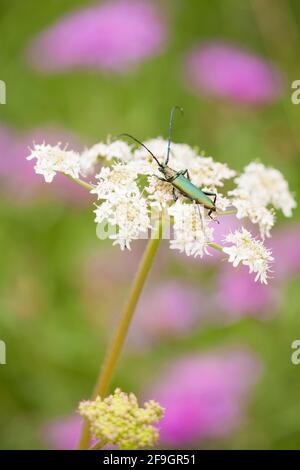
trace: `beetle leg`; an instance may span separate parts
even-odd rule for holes
[[[187,178],[191,181],[190,175],[188,169],[185,170],[180,173],[184,176],[187,175]]]
[[[213,201],[214,205],[216,204],[217,194],[209,191],[203,191],[204,194],[208,196],[213,196]]]
[[[219,220],[216,219],[211,216],[213,215],[211,215],[213,211],[213,209],[210,209],[208,212],[208,217],[213,221],[219,224],[220,223]]]
[[[155,174],[151,175],[153,176],[160,180],[161,181],[165,182],[172,183],[175,178],[176,180],[176,178],[179,174],[179,173],[174,177],[172,177],[168,179],[165,177],[160,177]]]
[[[153,176],[160,180],[160,181],[167,182],[167,180],[165,178],[157,176],[156,174],[154,174],[150,176]]]
[[[178,198],[178,195],[177,197],[175,189],[173,186],[172,192],[174,201],[176,202]]]

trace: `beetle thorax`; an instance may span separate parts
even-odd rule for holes
[[[163,169],[163,173],[166,179],[169,180],[167,179],[172,179],[177,175],[176,171],[167,166],[166,165]]]

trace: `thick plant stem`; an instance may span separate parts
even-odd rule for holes
[[[161,224],[158,224],[157,230],[149,241],[141,261],[132,285],[128,300],[122,313],[120,319],[117,329],[109,347],[106,356],[93,392],[92,399],[94,399],[98,396],[104,398],[107,392],[118,360],[127,335],[128,330],[138,301],[154,260],[161,238]],[[80,441],[78,447],[80,449],[87,449],[89,446],[90,436],[88,424],[85,420],[83,426]]]

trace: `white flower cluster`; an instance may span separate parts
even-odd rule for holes
[[[215,189],[224,185],[224,180],[231,179],[237,174],[224,163],[215,162],[212,157],[208,157],[201,155],[189,145],[185,144],[172,143],[169,162],[170,167],[176,170],[188,169],[192,180],[195,185],[203,188],[205,187]],[[161,162],[165,160],[167,151],[167,141],[161,138],[147,140],[145,144]],[[137,160],[141,158],[148,159],[149,155],[145,148],[135,150],[134,155]]]
[[[271,255],[271,251],[266,248],[260,240],[254,239],[249,231],[242,227],[241,230],[237,230],[235,233],[231,233],[226,236],[225,242],[231,243],[231,246],[222,248],[224,252],[229,255],[229,260],[235,268],[241,263],[244,265],[249,267],[250,272],[256,273],[255,282],[259,279],[263,283],[267,284],[268,272],[270,271],[269,264],[273,261],[273,257]]]
[[[165,217],[169,216],[173,225],[173,237],[170,241],[170,248],[178,250],[190,256],[203,256],[208,253],[208,246],[214,246],[212,221],[207,215],[207,210],[200,205],[190,201],[178,190],[174,192],[172,184],[161,180],[162,175],[156,162],[144,147],[136,148],[121,140],[104,143],[99,143],[80,154],[64,148],[59,144],[53,147],[43,144],[34,146],[28,159],[36,159],[35,171],[44,176],[46,182],[51,182],[57,172],[61,172],[83,183],[79,178],[95,176],[94,184],[90,185],[91,193],[96,195],[98,200],[95,221],[100,224],[107,224],[114,229],[108,236],[123,249],[130,247],[132,241],[146,235],[151,227],[152,216],[161,214]],[[296,203],[282,174],[273,168],[268,168],[260,163],[250,163],[239,176],[224,163],[215,162],[212,157],[204,156],[188,145],[173,143],[171,147],[169,167],[175,171],[188,170],[188,175],[195,186],[217,195],[216,206],[218,217],[231,206],[230,213],[235,213],[238,219],[246,218],[259,226],[261,237],[270,236],[270,231],[275,222],[275,209],[279,209],[289,218]],[[223,247],[223,252],[229,255],[229,262],[236,266],[240,263],[248,266],[250,271],[256,273],[256,280],[266,283],[272,258],[269,251],[265,249],[261,241],[251,236],[245,228],[233,234],[229,234],[225,240],[232,245]],[[165,162],[167,151],[167,142],[162,137],[144,142],[160,162]],[[221,193],[224,183],[235,177],[236,188],[226,193]],[[100,170],[96,170],[98,162],[102,163]]]
[[[36,159],[36,163],[34,168],[36,173],[43,175],[46,182],[49,183],[53,181],[53,179],[57,172],[61,172],[74,178],[78,178],[80,173],[80,159],[79,154],[71,150],[68,150],[66,146],[62,148],[60,143],[54,146],[49,145],[42,143],[44,144],[35,144],[33,149],[31,150],[31,154],[26,158],[29,160]]]
[[[109,237],[114,240],[114,244],[119,244],[122,249],[129,248],[132,240],[139,238],[140,234],[145,234],[151,228],[150,223],[150,218],[146,199],[142,197],[141,192],[137,183],[138,173],[136,166],[132,162],[126,163],[117,161],[110,167],[103,167],[98,175],[96,175],[98,182],[94,189],[90,192],[96,194],[101,203],[95,211],[96,215],[95,223],[101,223],[108,221],[110,225],[117,229]]]
[[[237,217],[241,219],[246,217],[250,219],[252,223],[259,224],[260,231],[262,238],[270,236],[270,231],[275,222],[275,216],[273,208],[280,209],[286,217],[292,216],[292,209],[296,207],[296,203],[289,190],[288,184],[281,173],[275,169],[266,167],[262,164],[253,162],[246,167],[241,175],[234,180],[237,186],[234,190],[228,193],[232,198],[232,204],[237,210]]]
[[[203,217],[202,210],[199,205],[193,204],[187,204],[178,199],[174,205],[170,206],[168,212],[174,219],[174,239],[171,239],[170,244],[170,249],[177,249],[181,252],[185,252],[189,256],[191,255],[195,257],[198,256],[203,257],[204,254],[208,254],[207,249],[209,242],[213,241],[213,228],[208,226],[208,221]]]

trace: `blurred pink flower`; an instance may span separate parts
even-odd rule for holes
[[[209,314],[205,297],[199,288],[188,285],[181,281],[172,280],[174,281],[161,281],[154,287],[148,290],[142,297],[137,309],[134,322],[131,328],[128,344],[130,346],[147,346],[158,340],[172,336],[181,336],[190,332]]]
[[[80,284],[85,284],[90,296],[91,295],[99,297],[99,289],[103,289],[103,294],[107,293],[108,296],[112,296],[110,290],[113,285],[123,285],[127,286],[127,284],[138,268],[139,263],[145,249],[146,242],[139,241],[132,246],[132,250],[128,250],[118,251],[110,245],[101,250],[98,247],[87,252],[84,251],[79,261],[78,270],[81,265],[81,271]],[[98,283],[101,278],[101,285]],[[105,271],[105,276],[102,275]]]
[[[201,94],[205,93],[219,97],[250,105],[257,105],[271,102],[277,99],[281,95],[283,84],[283,77],[279,70],[260,57],[243,50],[229,43],[218,41],[204,43],[193,48],[187,56],[186,64],[188,80],[195,91]]]
[[[81,429],[82,425],[82,418],[78,415],[70,415],[62,418],[56,419],[44,426],[42,433],[42,437],[46,444],[55,450],[72,450],[76,449],[80,436]],[[102,450],[114,450],[117,448],[112,445],[106,445]],[[93,438],[91,440],[91,445],[95,444],[97,439]]]
[[[149,391],[148,396],[158,401],[165,409],[165,416],[160,425],[160,433],[161,443],[173,446],[183,446],[197,442],[202,439],[223,437],[229,434],[240,424],[249,395],[259,376],[261,368],[258,359],[248,351],[237,349],[211,353],[190,355],[178,360],[165,370],[161,379]]]
[[[290,277],[300,273],[300,223],[295,223],[275,230],[271,239],[265,241],[266,245],[271,249],[274,257],[274,262],[272,266],[273,283],[266,285],[255,283],[245,267],[241,267],[237,270],[232,269],[226,265],[219,275],[217,287],[217,302],[221,311],[227,313],[229,319],[236,319],[245,316],[254,316],[262,319],[269,318],[280,304],[281,296],[281,283],[285,281]]]
[[[216,223],[214,226],[214,242],[220,245],[224,245],[224,240],[226,236],[229,232],[233,232],[241,227],[242,221],[237,219],[235,215],[225,215],[219,217],[219,224]],[[224,254],[215,251],[214,249],[209,250],[213,253],[213,257],[219,254],[219,257],[224,258]]]
[[[76,185],[70,180],[59,174],[52,185],[45,185],[44,180],[33,172],[33,163],[26,160],[26,157],[29,153],[29,147],[31,147],[34,141],[38,143],[46,142],[50,144],[54,145],[59,141],[70,144],[75,149],[79,147],[78,139],[72,134],[54,127],[43,127],[37,128],[27,133],[20,134],[13,130],[0,124],[0,177],[2,192],[13,196],[14,201],[23,202],[31,200],[35,198],[40,194],[49,194],[53,197],[54,195],[65,200],[79,203],[87,201],[89,196],[86,190]]]
[[[13,133],[8,127],[4,125],[0,125],[0,175],[6,171],[6,167],[8,166],[8,160],[6,156],[9,152],[9,150],[14,138]]]
[[[166,31],[158,8],[149,0],[114,0],[85,8],[71,13],[61,19],[51,27],[39,35],[31,44],[28,51],[29,59],[36,69],[44,71],[58,72],[73,68],[79,68],[100,69],[118,72],[126,70],[131,66],[150,56],[160,53],[166,38]]]
[[[82,420],[80,416],[75,415],[71,415],[66,417],[54,420],[46,425],[42,431],[42,436],[45,441],[51,448],[59,450],[71,450],[75,449],[79,439]]]
[[[229,320],[235,320],[247,316],[254,316],[263,319],[271,316],[279,301],[280,296],[277,288],[271,285],[265,285],[254,281],[254,278],[250,276],[247,268],[242,266],[238,269],[233,269],[228,265],[220,272],[216,287],[218,308],[223,312],[227,314]]]
[[[274,262],[274,276],[276,280],[285,280],[289,277],[300,273],[300,223],[295,223],[281,228],[276,231],[269,242],[269,246],[272,250],[275,261]]]

